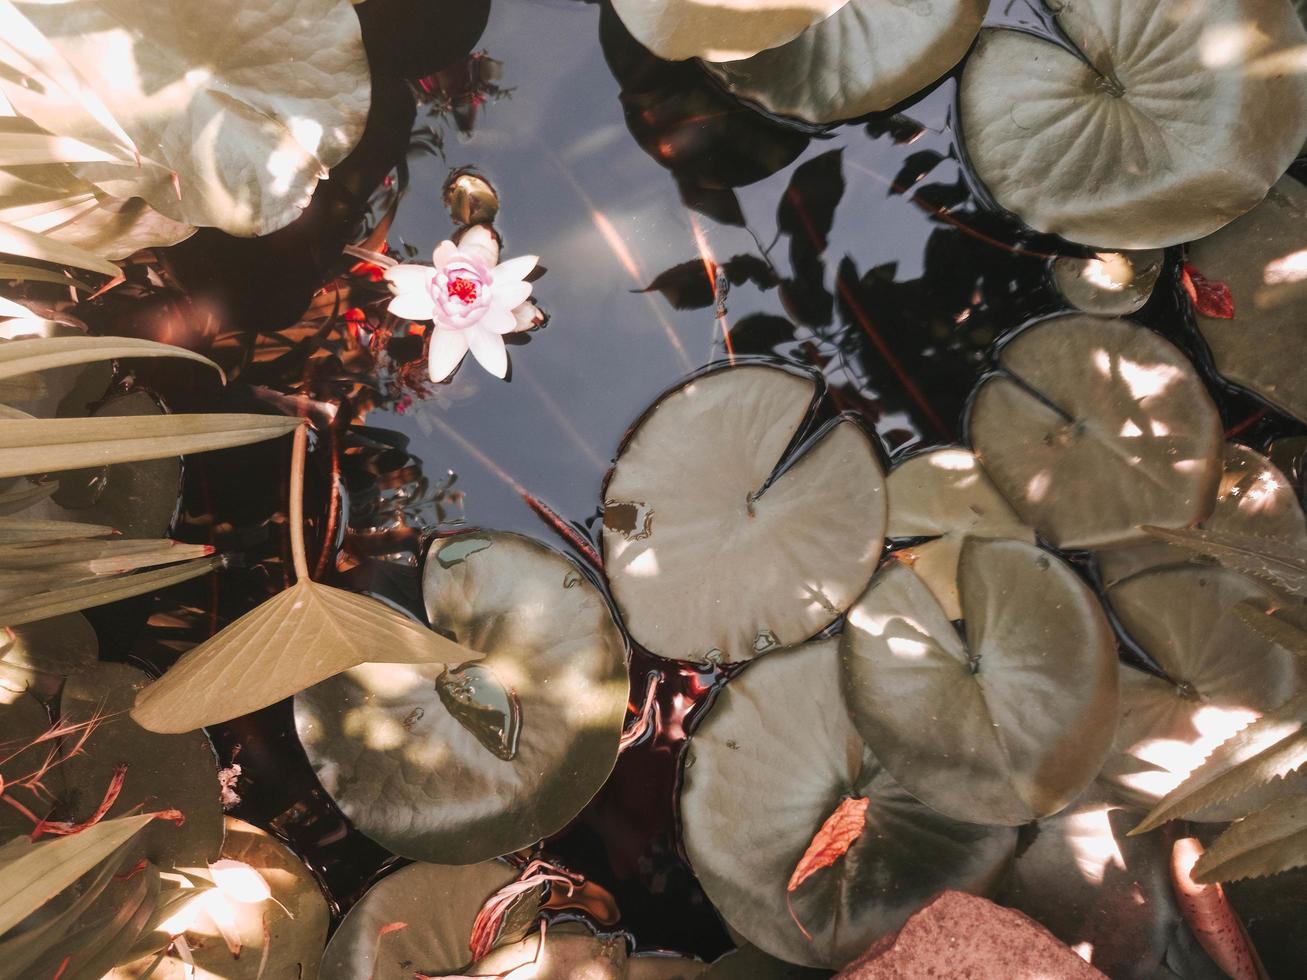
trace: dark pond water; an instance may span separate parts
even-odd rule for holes
[[[154,336],[206,350],[233,368],[237,383],[221,393],[201,374],[144,375],[177,409],[255,406],[281,393],[339,406],[338,423],[319,434],[311,505],[319,537],[329,538],[319,575],[419,608],[415,560],[425,534],[460,522],[527,533],[580,558],[597,523],[602,479],[627,428],[658,395],[697,368],[734,357],[768,356],[808,365],[827,379],[835,408],[858,413],[892,459],[957,439],[965,401],[1000,338],[1029,320],[1065,308],[1047,280],[1047,264],[1066,244],[1034,236],[984,207],[962,162],[952,127],[955,86],[951,77],[896,112],[819,133],[770,121],[723,96],[695,66],[658,63],[637,48],[608,9],[575,0],[494,0],[482,33],[486,4],[440,4],[439,24],[365,15],[377,83],[373,118],[363,145],[320,190],[305,218],[270,239],[246,244],[203,232],[165,256],[171,289],[118,290],[81,311],[96,329]],[[315,291],[347,268],[336,261],[340,245],[387,221],[389,242],[422,259],[454,230],[440,192],[452,169],[473,166],[498,188],[504,255],[537,254],[548,271],[534,286],[550,325],[510,349],[510,380],[493,379],[469,359],[451,382],[424,393],[401,362],[421,356],[417,337],[386,338],[383,291],[354,275],[316,298],[328,328],[299,322]],[[654,737],[623,755],[605,790],[547,850],[612,893],[637,943],[713,956],[731,943],[676,850],[673,798],[677,755],[687,725],[719,678],[676,668],[637,651],[632,662],[633,698],[658,671],[664,724]],[[189,465],[178,537],[218,543],[240,555],[239,566],[167,601],[141,600],[95,614],[110,655],[166,665],[180,643],[198,640],[284,584],[288,561],[280,511],[285,492],[284,446],[203,456]],[[241,815],[276,830],[312,865],[341,912],[392,859],[352,830],[315,785],[282,705],[213,732],[224,765],[239,751]],[[1228,426],[1258,449],[1294,426],[1212,379]],[[1206,362],[1170,275],[1139,317]],[[1047,33],[1045,21],[1023,2],[995,3],[990,19]],[[703,258],[718,262],[730,278],[715,294]],[[341,505],[331,503],[333,464],[345,491]],[[363,310],[350,327],[344,309]],[[350,417],[367,429],[345,432]]]

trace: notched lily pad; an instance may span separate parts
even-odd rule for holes
[[[1302,355],[1303,308],[1307,300],[1307,186],[1287,175],[1274,186],[1261,204],[1212,236],[1190,246],[1190,261],[1205,277],[1225,283],[1233,298],[1233,318],[1220,320],[1197,313],[1197,324],[1211,350],[1217,371],[1232,382],[1250,390],[1301,421],[1307,421],[1307,360]]]
[[[1071,47],[1011,29],[984,29],[962,75],[960,90],[962,134],[973,167],[1000,205],[1016,213],[1032,228],[1098,247],[1124,249],[1158,248],[1202,238],[1254,207],[1290,165],[1307,137],[1307,79],[1296,59],[1307,38],[1291,6],[1279,0],[1062,0],[1048,4]]]
[[[1266,538],[1284,545],[1307,549],[1307,524],[1293,484],[1267,458],[1245,446],[1229,442],[1223,450],[1223,467],[1214,508],[1210,516],[1197,526],[1202,529],[1240,536],[1247,539]],[[1158,541],[1146,543],[1101,551],[1096,556],[1101,579],[1107,587],[1147,569],[1197,559],[1195,552]]]
[[[779,115],[791,116],[815,123],[835,122],[890,108],[933,83],[961,60],[979,31],[989,0],[852,0],[784,45],[770,48],[744,60],[707,63],[707,67],[730,91]]]
[[[975,455],[965,449],[939,449],[910,458],[896,467],[888,477],[889,512],[888,535],[892,538],[928,537],[934,539],[894,551],[895,559],[911,567],[914,573],[929,587],[950,620],[962,619],[957,586],[957,564],[962,545],[967,536],[1012,538],[1034,543],[1034,532],[1021,521],[990,480]]]
[[[792,445],[813,408],[819,390],[812,378],[771,367],[748,365],[716,370],[672,390],[646,414],[624,445],[605,490],[603,545],[610,586],[632,636],[646,649],[669,659],[732,664],[812,637],[844,611],[868,581],[881,552],[886,516],[883,474],[871,439],[855,421],[843,418],[821,429],[795,451]]]
[[[1243,602],[1265,611],[1281,607],[1283,601],[1269,588],[1226,568],[1184,565],[1148,570],[1111,587],[1107,597],[1125,632],[1159,665],[1166,677],[1121,665],[1122,714],[1116,741],[1100,777],[1123,802],[1149,810],[1228,737],[1307,687],[1307,661],[1275,645],[1244,624],[1238,612]],[[1255,804],[1256,791],[1196,814],[1195,819],[1214,821],[1235,819]]]
[[[958,569],[964,640],[926,586],[905,566],[891,566],[881,573],[850,612],[841,645],[847,703],[855,726],[884,765],[909,792],[939,811],[959,819],[1016,826],[1063,809],[1095,778],[1111,745],[1118,711],[1117,664],[1114,636],[1095,595],[1064,562],[1032,545],[1014,540],[970,539],[963,545]]]
[[[1020,332],[999,354],[1001,372],[982,382],[973,398],[968,421],[972,444],[987,473],[1024,521],[1062,549],[1100,548],[1146,539],[1139,526],[1186,527],[1208,516],[1214,504],[1223,438],[1219,414],[1189,361],[1177,348],[1153,332],[1125,321],[1075,315],[1041,321]]]
[[[846,713],[841,709],[840,664],[836,641],[814,642],[761,659],[727,684],[690,740],[683,763],[680,813],[686,850],[696,874],[714,906],[734,929],[764,952],[804,966],[838,968],[862,954],[873,941],[897,928],[933,894],[948,887],[983,893],[999,878],[1014,850],[1015,830],[958,822],[922,804],[893,779],[864,744]],[[787,884],[814,836],[840,804],[848,798],[867,798],[865,827],[843,856],[808,877],[787,899]]]
[[[374,884],[343,920],[324,953],[321,972],[322,980],[411,980],[415,972],[431,976],[461,973],[470,960],[469,940],[475,918],[487,899],[517,876],[508,864],[493,861],[461,866],[449,866],[415,863],[400,869]],[[525,895],[510,910],[500,937],[515,941],[529,925],[539,907],[539,898]]]
[[[426,559],[423,594],[432,627],[484,658],[457,666],[368,663],[302,691],[294,701],[299,736],[324,787],[360,831],[397,853],[422,860],[461,864],[484,860],[524,847],[562,828],[600,788],[615,762],[629,690],[625,666],[626,643],[602,594],[567,558],[527,538],[503,532],[472,532],[435,540]]]

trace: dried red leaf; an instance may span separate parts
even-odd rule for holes
[[[1181,282],[1196,312],[1203,316],[1214,319],[1232,319],[1234,315],[1234,302],[1232,293],[1228,285],[1221,281],[1208,279],[1198,272],[1191,263],[1185,263],[1182,270]]]
[[[816,872],[832,865],[844,855],[864,830],[869,799],[851,797],[843,800],[821,826],[797,864],[786,886],[787,900],[791,916],[805,937],[811,942],[812,937],[797,917],[790,902],[790,897],[794,891]]]
[[[407,923],[398,921],[385,924],[378,930],[378,939],[388,934],[407,928]]]
[[[1182,914],[1199,943],[1217,965],[1234,980],[1257,980],[1259,960],[1243,925],[1219,884],[1205,885],[1195,882],[1191,876],[1192,868],[1204,851],[1200,842],[1193,838],[1180,838],[1173,844],[1171,869],[1173,886]]]

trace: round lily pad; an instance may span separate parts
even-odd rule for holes
[[[838,968],[862,954],[873,941],[897,928],[933,894],[948,887],[982,893],[996,881],[1013,853],[1016,831],[956,821],[922,804],[895,781],[866,747],[841,705],[840,660],[835,640],[818,641],[761,659],[727,684],[691,738],[684,757],[680,809],[686,852],[711,902],[733,928],[764,952],[804,966]],[[867,798],[865,826],[846,852],[829,867],[817,870],[790,894],[795,919],[787,907],[787,884],[814,837],[844,799]]]
[[[494,861],[462,866],[447,866],[417,863],[402,868],[376,883],[349,912],[327,946],[321,966],[321,980],[411,980],[416,971],[431,976],[460,973],[470,960],[469,944],[473,923],[486,900],[516,877],[517,872],[507,864]],[[539,902],[524,901],[511,909],[502,934],[516,940],[533,919]]]
[[[1110,747],[1119,707],[1115,638],[1095,595],[1063,561],[1024,541],[973,538],[963,544],[958,572],[964,639],[924,583],[903,565],[891,566],[879,575],[851,611],[841,644],[846,698],[855,726],[883,764],[908,791],[935,809],[958,819],[1016,826],[1058,811],[1076,798],[1097,774]]]
[[[88,819],[100,805],[118,767],[125,767],[121,791],[106,816],[112,817],[146,810],[179,809],[185,816],[183,824],[157,820],[138,834],[132,846],[159,867],[204,866],[217,859],[223,844],[223,816],[216,755],[203,731],[163,735],[141,728],[128,713],[139,691],[149,684],[149,678],[139,670],[122,664],[100,663],[90,670],[68,677],[59,699],[61,720],[74,723],[99,717],[85,745],[60,763],[65,785],[63,801],[72,820]]]
[[[888,109],[936,81],[962,59],[979,31],[989,0],[852,0],[787,43],[742,60],[707,63],[706,67],[733,93],[779,115],[791,116],[815,123],[834,122]]]
[[[626,28],[639,42],[661,58],[679,60],[695,57],[717,60],[748,57],[764,49],[786,43],[845,4],[850,0],[750,0],[746,4],[733,0],[614,0],[613,7]]]
[[[1281,704],[1307,686],[1307,662],[1263,639],[1241,621],[1235,607],[1245,601],[1264,611],[1278,608],[1283,603],[1270,589],[1238,573],[1217,567],[1183,565],[1147,570],[1110,588],[1107,597],[1125,632],[1158,664],[1166,678],[1121,665],[1122,714],[1115,743],[1100,778],[1125,802],[1146,810],[1177,786],[1217,745],[1266,711]],[[1232,819],[1248,811],[1244,796],[1229,806],[1210,807],[1197,816],[1209,820]]]
[[[974,395],[968,421],[972,444],[986,471],[1023,520],[1058,547],[1069,549],[1101,548],[1147,538],[1138,526],[1187,527],[1208,516],[1216,498],[1223,433],[1218,413],[1192,365],[1177,348],[1153,332],[1123,320],[1071,315],[1035,323],[1004,346],[999,357],[1001,372],[984,381]]]
[[[1220,320],[1197,312],[1197,324],[1211,351],[1217,371],[1229,381],[1249,389],[1273,405],[1302,421],[1307,421],[1307,360],[1302,357],[1303,304],[1307,303],[1307,186],[1287,175],[1274,186],[1261,204],[1212,236],[1191,246],[1190,261],[1204,277],[1224,283],[1231,290],[1234,317]]]
[[[624,444],[605,490],[603,548],[610,587],[632,636],[647,649],[665,658],[730,664],[809,639],[843,613],[867,583],[881,554],[886,517],[884,481],[876,451],[864,429],[851,419],[841,418],[798,443],[819,393],[812,377],[772,367],[749,365],[723,369],[698,377],[667,394],[648,412]]]
[[[327,903],[309,870],[292,852],[262,830],[233,818],[227,818],[222,858],[243,863],[253,869],[265,882],[271,897],[247,902],[239,892],[216,887],[183,909],[172,926],[182,925],[193,965],[187,963],[174,944],[156,965],[157,951],[169,944],[168,934],[160,930],[152,935],[157,950],[120,966],[108,974],[104,980],[134,980],[148,975],[152,980],[311,980],[316,976],[326,940],[329,917]],[[188,869],[188,873],[213,880],[207,868]],[[236,942],[239,951],[233,954],[227,939]],[[226,928],[220,929],[214,920],[221,918]],[[137,948],[150,943],[144,939]]]
[[[1154,0],[1067,0],[1052,6],[1069,47],[1019,30],[984,29],[962,73],[960,95],[962,135],[971,164],[996,200],[1035,229],[1094,246],[1117,249],[1157,248],[1202,238],[1254,207],[1290,165],[1307,137],[1307,76],[1292,66],[1307,37],[1291,6],[1279,0]]]
[[[512,971],[520,971],[536,980],[624,980],[628,975],[628,958],[625,938],[620,935],[605,937],[549,929],[543,938],[538,932],[516,942],[500,946],[470,968],[467,975],[473,977],[502,978],[513,975]],[[529,972],[523,969],[533,963]]]
[[[1099,252],[1089,257],[1063,256],[1053,260],[1051,267],[1053,281],[1060,294],[1072,307],[1087,313],[1109,316],[1128,315],[1141,309],[1150,298],[1164,265],[1165,252],[1159,248],[1140,251],[1114,252]]]
[[[561,829],[595,794],[615,764],[629,691],[625,641],[601,592],[568,558],[530,539],[510,533],[473,531],[434,541],[426,557],[423,596],[433,628],[485,656],[454,668],[372,662],[342,673],[295,696],[295,720],[300,739],[322,784],[359,830],[395,853],[417,859],[457,865],[481,861],[522,848]]]
[[[1139,819],[1135,813],[1104,800],[1100,787],[1094,786],[1063,812],[1042,820],[1030,829],[1028,845],[1021,849],[995,899],[1002,904],[1018,909],[1048,928],[1061,941],[1081,952],[1088,962],[1108,976],[1122,980],[1147,980],[1176,974],[1196,980],[1220,980],[1224,975],[1200,951],[1193,955],[1194,944],[1181,941],[1188,928],[1175,899],[1170,872],[1172,843],[1180,834],[1174,825],[1156,833],[1135,837],[1126,836]]]
[[[1281,543],[1307,549],[1307,523],[1292,482],[1264,456],[1245,446],[1229,442],[1223,450],[1223,468],[1214,509],[1209,517],[1198,526],[1204,529],[1250,537],[1265,537]],[[1149,568],[1193,560],[1193,553],[1159,541],[1101,551],[1096,556],[1101,580],[1108,586]]]
[[[79,613],[71,613],[12,627],[0,637],[0,661],[18,667],[52,674],[67,675],[94,668],[98,655],[98,642],[95,632],[84,616]]]
[[[990,480],[975,455],[964,449],[950,447],[914,456],[894,468],[887,481],[889,504],[888,535],[892,538],[929,537],[935,539],[894,551],[895,559],[907,565],[929,587],[951,621],[962,617],[957,585],[957,566],[962,544],[968,536],[1012,538],[1034,542],[1034,530],[1024,525]]]

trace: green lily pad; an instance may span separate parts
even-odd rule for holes
[[[1110,604],[1126,633],[1163,669],[1166,678],[1121,665],[1122,712],[1116,740],[1100,777],[1122,801],[1147,811],[1179,784],[1217,745],[1253,720],[1307,688],[1307,662],[1258,635],[1240,620],[1236,607],[1245,601],[1265,611],[1281,607],[1283,601],[1268,587],[1225,568],[1181,565],[1145,571],[1114,586],[1107,592]],[[1196,818],[1216,821],[1234,819],[1246,812],[1255,792],[1201,812]]]
[[[1122,316],[1136,312],[1144,306],[1151,296],[1164,265],[1165,253],[1160,248],[1140,251],[1114,252],[1100,252],[1090,257],[1062,256],[1052,262],[1051,269],[1053,282],[1061,295],[1072,307],[1087,313],[1108,316]]]
[[[979,31],[989,0],[850,0],[835,13],[805,30],[793,40],[743,60],[706,63],[706,67],[733,93],[779,115],[792,116],[813,123],[834,122],[888,109],[935,82],[963,58]]]
[[[844,417],[814,434],[796,450],[791,449],[820,393],[813,378],[772,367],[750,365],[723,369],[698,377],[667,394],[646,414],[624,444],[605,489],[603,544],[609,584],[631,635],[649,651],[669,659],[730,664],[809,639],[842,614],[865,586],[880,556],[886,519],[884,479],[874,446],[859,424]]]
[[[999,373],[982,382],[973,399],[968,422],[972,444],[987,473],[1024,521],[1061,549],[1094,549],[1146,539],[1139,526],[1187,527],[1209,516],[1219,480],[1223,431],[1216,409],[1187,357],[1157,334],[1128,322],[1074,314],[1039,322],[1024,330],[1001,349]]]
[[[529,964],[535,964],[532,970],[520,973],[538,980],[624,980],[628,975],[628,958],[625,938],[621,936],[601,937],[549,929],[543,940],[539,934],[533,934],[517,942],[500,946],[469,969],[467,976],[499,978],[513,975],[511,971],[521,970]]]
[[[70,755],[59,764],[65,783],[63,801],[73,821],[87,819],[97,810],[118,766],[126,766],[120,795],[107,814],[111,817],[141,811],[177,809],[186,817],[180,826],[161,820],[143,830],[133,843],[142,855],[160,867],[203,866],[217,859],[223,844],[223,819],[217,757],[203,731],[163,736],[142,728],[128,714],[138,692],[149,684],[149,678],[139,670],[122,664],[99,663],[93,669],[68,677],[60,696],[60,720],[76,723],[100,717],[81,751]]]
[[[713,962],[704,976],[705,980],[819,980],[831,976],[830,971],[796,965],[771,957],[753,945],[744,945],[723,955]]]
[[[1159,248],[1204,237],[1254,207],[1290,165],[1307,137],[1307,79],[1295,60],[1307,37],[1291,6],[1279,0],[1063,0],[1050,6],[1070,48],[1019,30],[984,29],[963,71],[960,88],[962,135],[972,165],[997,202],[1035,229],[1094,246],[1117,249]]]
[[[435,630],[486,656],[458,667],[371,663],[344,672],[295,696],[295,719],[300,738],[324,787],[360,831],[396,853],[417,859],[464,865],[520,849],[561,829],[595,794],[615,764],[629,691],[625,641],[601,592],[569,559],[536,542],[513,533],[476,531],[436,540],[427,555],[423,590],[429,618]]]
[[[841,669],[836,641],[825,639],[761,659],[725,686],[689,742],[683,764],[680,813],[687,855],[712,904],[735,930],[766,953],[804,966],[838,968],[862,954],[873,941],[897,928],[934,893],[948,887],[983,893],[1000,877],[1014,850],[1016,831],[959,822],[923,805],[894,780],[865,745],[841,705]],[[816,834],[843,799],[867,797],[866,825],[846,854],[799,885],[791,897],[796,923],[787,906],[787,883]],[[812,935],[809,942],[797,922]]]
[[[1307,421],[1307,362],[1301,355],[1302,311],[1307,299],[1307,187],[1291,176],[1284,176],[1257,207],[1208,238],[1191,246],[1189,257],[1194,266],[1204,277],[1222,282],[1231,290],[1235,316],[1223,320],[1196,313],[1197,324],[1211,351],[1217,371],[1228,380],[1247,389],[1301,421]]]
[[[343,920],[327,947],[321,967],[322,980],[411,980],[415,971],[434,976],[459,973],[470,961],[469,941],[474,920],[488,898],[516,878],[517,872],[507,864],[493,861],[461,866],[447,866],[416,863],[400,869],[374,884]],[[540,902],[523,897],[511,910],[501,935],[517,940],[533,920]]]
[[[891,566],[881,573],[850,612],[841,645],[847,701],[855,726],[889,772],[912,794],[934,808],[957,819],[1016,826],[1058,811],[1075,799],[1096,776],[1110,748],[1118,711],[1116,641],[1096,596],[1064,562],[1025,541],[976,539],[964,543],[958,568],[964,640],[925,584],[904,566]]]
[[[744,4],[731,0],[615,0],[613,8],[629,32],[643,45],[661,58],[679,60],[696,57],[718,60],[748,57],[760,51],[789,41],[814,24],[829,16],[850,0],[752,0]]]
[[[893,537],[928,537],[932,540],[894,551],[894,558],[907,565],[929,587],[951,621],[962,618],[957,583],[957,567],[962,545],[967,536],[1013,538],[1034,543],[1034,531],[1022,522],[995,487],[974,455],[965,449],[948,448],[917,455],[896,466],[887,480],[889,503],[888,536]]]
[[[1029,915],[1109,977],[1125,980],[1147,980],[1167,976],[1164,967],[1192,980],[1220,980],[1225,975],[1191,942],[1181,941],[1188,928],[1176,902],[1171,880],[1171,846],[1180,833],[1176,828],[1140,837],[1127,837],[1138,815],[1102,799],[1101,789],[1095,786],[1064,811],[1037,822],[995,899]],[[1185,967],[1177,972],[1177,958]]]
[[[218,886],[184,910],[172,927],[181,926],[195,967],[190,967],[172,946],[155,967],[157,952],[121,965],[105,976],[105,980],[136,980],[147,975],[153,980],[315,980],[326,941],[329,915],[326,901],[309,870],[290,850],[259,828],[228,817],[222,859],[241,862],[254,870],[265,882],[271,897],[245,902],[240,893]],[[232,953],[214,919],[222,917],[228,933],[239,943],[239,954]],[[158,950],[165,947],[170,937],[162,929],[156,933]],[[208,868],[188,869],[188,873],[212,881]]]
[[[1202,529],[1251,537],[1267,537],[1281,543],[1307,549],[1307,523],[1292,484],[1266,457],[1242,445],[1231,443],[1224,446],[1223,468],[1214,509],[1209,517],[1198,525]],[[1146,569],[1193,560],[1195,553],[1161,542],[1155,541],[1101,552],[1096,555],[1101,579],[1107,587]]]

